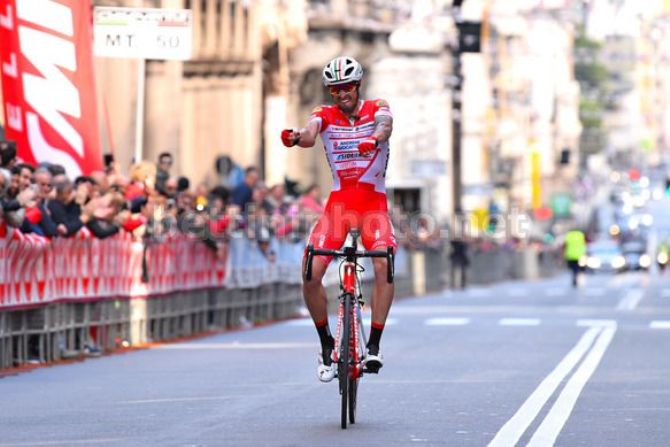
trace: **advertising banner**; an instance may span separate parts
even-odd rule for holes
[[[63,165],[70,178],[102,168],[96,109],[92,49],[91,8],[88,1],[74,0],[0,0],[0,53],[6,138],[17,142],[18,156],[28,163],[48,162]]]

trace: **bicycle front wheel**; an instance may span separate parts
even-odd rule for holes
[[[341,330],[341,337],[339,349],[338,377],[339,381],[341,397],[341,428],[346,429],[347,425],[349,389],[349,376],[350,348],[349,343],[351,330],[350,326],[351,322],[351,309],[353,297],[347,294],[344,298],[344,308],[342,325]]]
[[[357,393],[359,378],[349,380],[348,388],[349,396],[348,400],[348,404],[349,422],[354,425],[356,421],[356,415]]]

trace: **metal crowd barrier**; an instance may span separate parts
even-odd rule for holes
[[[95,239],[84,230],[74,238],[48,240],[39,236],[27,235],[0,225],[0,369],[35,363],[40,364],[88,355],[98,355],[112,350],[292,317],[303,304],[300,267],[304,244],[272,240],[270,247],[276,259],[269,261],[259,249],[257,242],[236,234],[229,240],[227,257],[221,258],[201,242],[183,235],[172,235],[163,242],[149,244],[145,250],[142,242],[133,241],[128,235],[120,235],[104,240]],[[407,251],[399,248],[396,258],[396,297],[413,296],[441,290],[448,286],[449,266],[446,254],[441,250]],[[486,283],[501,279],[549,274],[552,270],[549,260],[543,264],[537,255],[518,252],[507,253],[499,250],[494,253],[476,254],[470,267],[473,283]],[[338,268],[330,268],[324,280],[331,297],[337,293]],[[367,296],[371,297],[373,266],[368,262],[362,275]]]

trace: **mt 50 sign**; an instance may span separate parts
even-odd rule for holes
[[[191,58],[192,40],[191,10],[109,7],[95,7],[94,49],[96,56],[119,58],[155,59],[162,60],[187,60]]]

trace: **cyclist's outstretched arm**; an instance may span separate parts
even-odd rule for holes
[[[291,147],[295,145],[306,148],[313,147],[316,141],[320,126],[320,121],[317,119],[311,119],[304,128],[296,129],[286,129],[282,131],[281,138],[284,145],[288,147]]]
[[[297,143],[300,147],[308,148],[314,146],[319,130],[320,125],[319,121],[315,119],[311,119],[304,128],[298,129],[299,137]]]
[[[372,136],[379,142],[383,142],[387,141],[390,137],[392,132],[393,124],[393,120],[392,116],[384,115],[376,115],[375,118],[375,129]]]

